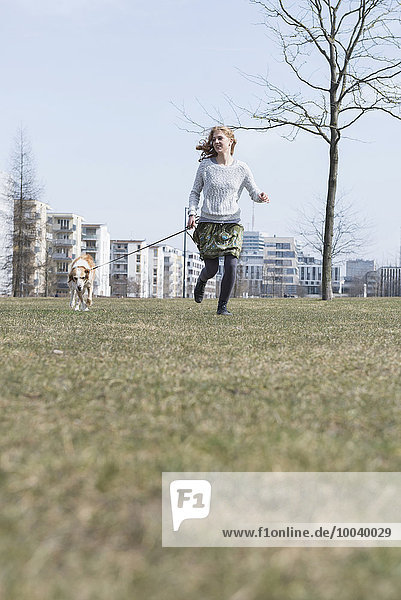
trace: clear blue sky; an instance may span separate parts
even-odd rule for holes
[[[233,118],[224,100],[224,93],[241,103],[250,104],[262,92],[238,73],[269,73],[276,83],[285,85],[288,74],[263,26],[257,25],[262,19],[257,7],[243,0],[12,0],[3,0],[0,27],[2,91],[0,98],[0,170],[7,170],[12,141],[21,123],[25,126],[32,144],[39,177],[45,184],[45,200],[57,211],[71,211],[82,215],[89,222],[107,222],[112,238],[146,238],[149,242],[182,228],[184,207],[198,166],[195,145],[200,136],[180,130],[179,115],[171,103],[184,104],[189,112],[207,124],[213,125],[199,108],[196,98],[209,109],[220,106],[228,121]],[[400,239],[400,190],[399,143],[401,124],[383,115],[368,117],[349,133],[360,141],[342,140],[340,190],[373,224],[371,248],[365,251],[365,258],[375,258],[382,264],[398,261]],[[239,132],[236,156],[250,165],[258,185],[271,196],[271,206],[255,206],[255,228],[275,235],[291,235],[295,208],[319,196],[324,198],[327,174],[327,143],[305,135],[290,143],[274,132],[266,134]],[[251,222],[252,205],[245,191],[241,200],[244,226]]]

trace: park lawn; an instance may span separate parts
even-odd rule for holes
[[[191,300],[96,299],[90,313],[70,312],[67,299],[10,299],[0,299],[1,357],[0,485],[0,598],[6,600],[181,600],[327,600],[399,599],[401,584],[401,548],[360,549],[234,549],[228,548],[174,549],[161,547],[161,472],[170,471],[400,471],[401,462],[400,430],[401,364],[401,299],[341,299],[328,303],[306,299],[255,299],[230,301],[233,317],[216,317],[216,300],[197,305]]]

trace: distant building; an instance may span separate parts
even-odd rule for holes
[[[264,270],[263,277],[265,285],[266,295],[276,297],[297,296],[299,281],[297,256],[295,239],[292,237],[275,237],[264,237],[265,244],[264,253]]]
[[[12,291],[12,265],[13,245],[12,241],[13,235],[13,207],[7,196],[7,173],[0,173],[0,295],[11,295]]]
[[[52,237],[49,249],[55,266],[56,282],[55,286],[57,296],[63,296],[67,295],[69,290],[68,283],[68,275],[70,263],[81,254],[82,236],[82,225],[83,217],[72,213],[48,213],[48,222]]]
[[[46,203],[34,199],[25,202],[24,205],[22,222],[23,240],[22,245],[25,249],[29,249],[22,260],[23,266],[18,279],[20,287],[19,292],[19,296],[33,296],[44,295],[46,292],[47,270],[49,266],[50,260],[48,260],[48,239],[47,212],[50,207]],[[14,277],[16,277],[16,262],[18,262],[18,255],[16,248],[18,247],[17,236],[13,225],[13,232],[11,238]],[[16,204],[14,204],[13,213],[15,217],[16,211]],[[16,285],[15,281],[12,285]]]
[[[98,267],[95,271],[94,294],[100,296],[110,296],[110,265],[104,263],[108,263],[110,259],[110,235],[105,224],[96,224],[84,223],[82,227],[81,253],[91,255],[95,263]]]
[[[149,255],[148,279],[149,293],[149,297],[156,298],[163,298],[164,270],[164,254],[162,246],[153,246],[148,249]]]
[[[312,256],[304,255],[301,251],[298,254],[299,280],[299,287],[300,285],[299,295],[321,295],[322,269],[322,260]],[[342,292],[341,272],[339,266],[332,266],[332,287],[333,293],[338,294]]]
[[[353,279],[362,279],[368,271],[375,271],[375,260],[354,259],[356,260],[346,260],[346,272],[345,277],[350,280]]]
[[[34,262],[33,291],[33,295],[44,295],[46,292],[47,269],[50,268],[50,261],[48,255],[49,250],[48,245],[50,244],[51,234],[48,227],[47,217],[50,206],[46,203],[39,201],[35,201],[32,213],[32,217],[34,224],[35,238],[33,242],[34,253],[35,255]]]
[[[148,267],[149,258],[147,249],[140,250],[147,245],[145,240],[112,240],[110,243],[110,258],[113,262],[110,265],[110,277],[111,295],[119,297],[149,297]]]
[[[264,252],[265,240],[268,236],[268,234],[263,232],[255,231],[244,231],[243,243],[242,250],[242,254],[247,255],[256,255]]]
[[[199,253],[191,251],[186,254],[186,291],[185,296],[188,298],[193,298],[193,292],[197,281],[205,263],[201,259]],[[216,298],[216,277],[213,278],[208,280],[205,289],[204,298]]]
[[[361,296],[370,295],[367,284],[366,275],[369,273],[375,272],[376,268],[374,260],[355,259],[346,261],[346,273],[343,288],[343,293],[350,296]],[[369,288],[371,288],[373,284],[373,278],[370,276],[370,281]]]
[[[166,245],[162,247],[164,254],[164,268],[163,291],[163,298],[171,298],[182,297],[183,291],[183,269],[184,263],[183,252],[176,248]]]
[[[265,238],[267,234],[256,231],[244,231],[244,239],[241,253],[238,264],[236,279],[232,295],[238,297],[260,296],[265,295],[266,291],[264,285],[264,258]]]
[[[388,266],[379,268],[379,285],[379,295],[387,297],[397,297],[401,296],[401,267],[395,267]]]

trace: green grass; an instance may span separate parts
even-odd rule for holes
[[[90,313],[71,312],[65,299],[4,299],[0,300],[1,355],[0,488],[0,597],[5,600],[182,600],[333,600],[398,599],[401,586],[401,549],[161,549],[161,471],[400,471],[401,462],[400,430],[401,364],[401,299],[336,300],[330,303],[308,300],[231,300],[232,317],[216,317],[216,301],[206,301],[200,306],[189,300],[96,300]]]

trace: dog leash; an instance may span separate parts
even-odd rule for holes
[[[120,255],[119,257],[109,261],[100,265],[97,265],[91,268],[92,271],[103,266],[110,264],[119,260],[124,257],[140,252],[145,249],[149,248],[169,239],[176,236],[186,232],[189,237],[193,239],[191,235],[189,234],[188,230],[188,225],[182,230],[152,243],[146,246],[140,248],[131,252]]]

